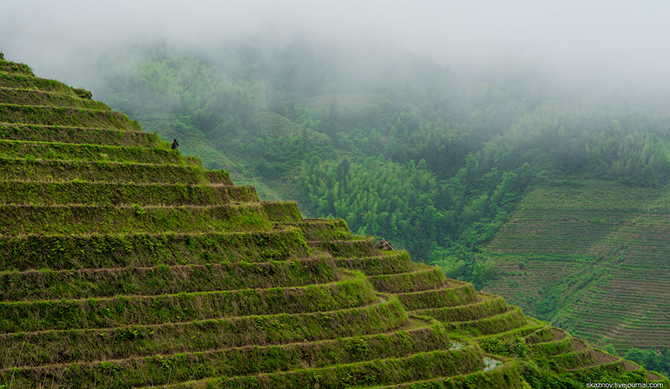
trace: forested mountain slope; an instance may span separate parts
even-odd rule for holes
[[[303,219],[294,202],[261,202],[253,187],[233,185],[225,171],[204,170],[198,158],[183,156],[153,134],[142,132],[139,124],[91,99],[90,92],[34,76],[29,66],[6,61],[0,54],[0,197],[3,217],[0,232],[0,388],[76,387],[81,388],[307,388],[373,387],[378,388],[472,387],[507,388],[582,387],[585,382],[669,382],[659,375],[595,349],[559,329],[527,317],[500,297],[475,291],[472,284],[445,278],[440,268],[413,263],[406,251],[378,251],[373,237],[352,236],[344,220]]]
[[[384,238],[409,251],[414,260],[440,266],[447,276],[475,283],[476,288],[504,284],[507,274],[487,247],[527,195],[537,188],[577,184],[582,180],[594,180],[653,191],[666,186],[670,178],[668,114],[659,103],[650,104],[625,93],[578,92],[566,90],[538,74],[526,73],[468,81],[429,59],[395,51],[372,66],[359,57],[349,57],[335,47],[315,47],[303,42],[269,47],[248,41],[222,47],[214,54],[193,56],[158,45],[132,48],[133,53],[118,58],[137,58],[136,62],[119,65],[112,54],[103,62],[109,71],[96,96],[168,139],[179,138],[185,151],[202,156],[206,167],[229,169],[236,181],[257,186],[263,199],[297,199],[303,213],[313,217],[343,218],[354,233]],[[560,315],[560,307],[542,297],[532,311],[554,320],[581,320],[574,316]],[[593,339],[601,342],[619,335],[593,332]],[[621,352],[637,345],[615,340]],[[594,304],[607,303],[594,294]],[[657,346],[668,345],[662,338]],[[578,255],[591,256],[587,250]]]

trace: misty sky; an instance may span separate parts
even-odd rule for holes
[[[76,83],[76,72],[67,72],[103,50],[120,46],[130,41],[162,39],[174,46],[195,49],[227,40],[254,37],[278,41],[304,36],[316,42],[320,40],[348,45],[401,47],[450,66],[457,72],[476,71],[512,72],[527,69],[539,69],[570,83],[592,82],[627,87],[631,85],[653,86],[670,89],[670,0],[622,1],[618,0],[504,1],[457,0],[412,0],[329,1],[307,0],[274,1],[264,0],[226,1],[204,0],[180,1],[119,0],[109,1],[74,0],[0,0],[0,47],[7,59],[31,65],[38,75]]]

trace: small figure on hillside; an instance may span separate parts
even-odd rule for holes
[[[171,146],[172,150],[174,150],[178,148],[179,147],[179,143],[178,143],[177,139],[173,139],[175,140],[173,141]]]
[[[395,251],[391,244],[387,241],[385,239],[381,239],[378,243],[377,245],[377,249],[382,250],[390,250]]]

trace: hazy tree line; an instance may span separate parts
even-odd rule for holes
[[[250,43],[228,46],[216,54],[188,55],[158,45],[136,49],[134,66],[117,67],[115,60],[109,59],[109,74],[99,98],[141,122],[146,130],[187,140],[201,139],[271,186],[279,186],[286,197],[296,198],[309,216],[344,218],[354,232],[382,237],[409,251],[415,260],[441,266],[450,277],[463,278],[481,286],[495,274],[481,247],[490,240],[528,189],[545,181],[587,178],[618,180],[629,185],[645,186],[666,184],[670,178],[667,126],[653,115],[636,111],[613,100],[564,95],[532,78],[469,85],[435,62],[401,53],[360,74],[346,72],[341,62],[329,60],[327,49],[316,50],[307,45],[293,44],[271,49]],[[206,167],[220,168],[203,155]]]
[[[666,376],[670,374],[670,351],[666,346],[658,350],[652,347],[651,349],[646,350],[642,350],[635,348],[630,349],[625,355],[625,359],[633,361],[641,365],[650,370],[660,372],[666,375]],[[613,354],[615,350],[610,345],[610,349],[605,348],[605,350]]]

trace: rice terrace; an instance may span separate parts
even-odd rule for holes
[[[489,244],[488,249],[497,259],[497,266],[505,272],[505,277],[491,284],[486,290],[504,295],[527,312],[549,320],[598,344],[610,344],[620,351],[626,351],[632,347],[652,347],[670,343],[670,270],[668,238],[670,234],[670,192],[667,187],[653,188],[634,188],[611,182],[576,180],[565,185],[539,188],[525,197],[509,222]]]
[[[446,278],[440,268],[412,262],[406,251],[379,250],[374,237],[353,235],[342,219],[304,219],[294,202],[261,202],[252,186],[235,186],[226,171],[205,170],[198,158],[183,156],[153,133],[143,132],[138,123],[92,99],[89,92],[35,76],[29,66],[0,59],[0,254],[0,388],[517,388],[572,387],[590,382],[649,383],[669,384],[666,377],[593,347],[600,339],[591,329],[604,327],[619,348],[636,341],[670,336],[667,291],[670,270],[662,241],[667,239],[668,196],[662,189],[633,189],[594,181],[573,187],[546,187],[532,193],[487,248],[510,276],[487,290],[505,294],[529,313],[542,313],[542,303],[560,307],[555,322],[564,323],[563,317],[577,317],[582,324],[566,330],[528,316],[498,295],[476,291],[471,283]],[[558,199],[572,207],[569,213],[547,201]],[[626,312],[618,303],[627,299],[634,302]],[[571,275],[565,283],[555,276],[558,272]],[[591,275],[585,268],[586,264],[598,267]],[[541,296],[531,293],[540,284]]]

